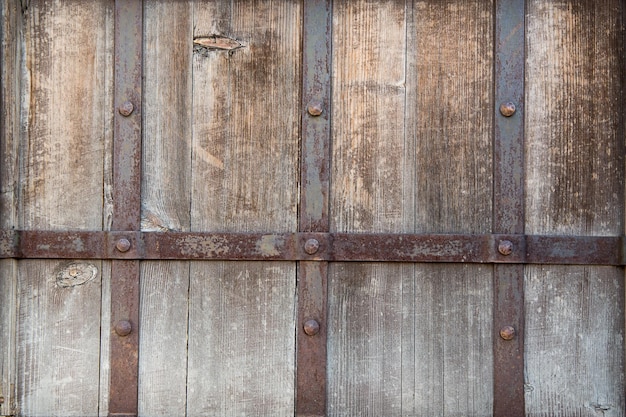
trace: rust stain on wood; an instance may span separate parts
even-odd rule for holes
[[[238,41],[234,39],[227,37],[219,35],[211,35],[206,37],[198,37],[194,38],[194,52],[209,51],[233,51],[237,49],[243,48],[245,46]]]

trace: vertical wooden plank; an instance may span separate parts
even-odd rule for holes
[[[0,225],[2,229],[10,229],[16,226],[17,189],[19,178],[19,151],[19,90],[17,86],[19,81],[19,34],[22,29],[21,9],[18,1],[4,1],[0,6],[0,106],[1,110],[0,115]],[[0,345],[0,415],[8,415],[14,413],[16,402],[15,394],[16,374],[16,351],[17,277],[17,262],[13,260],[0,260],[0,328],[3,336]]]
[[[28,229],[69,229],[100,230],[103,226],[105,210],[103,182],[106,140],[111,133],[107,112],[110,108],[112,80],[107,69],[112,66],[111,31],[106,25],[113,8],[107,2],[31,2],[23,8],[24,30],[21,36],[20,75],[20,184],[17,227]],[[17,367],[18,371],[17,406],[23,415],[98,415],[99,381],[101,270],[100,262],[42,261],[31,260],[19,262],[18,281]]]
[[[165,262],[143,262],[141,269],[141,323],[139,373],[139,415],[156,416],[186,415],[187,399],[187,343],[189,280],[189,262],[175,261]]]
[[[567,1],[553,2],[533,0],[528,2],[527,40],[528,44],[526,110],[527,153],[526,232],[537,234],[618,235],[623,233],[624,170],[623,81],[623,2],[610,0],[577,2]],[[526,273],[526,370],[527,386],[526,405],[527,415],[624,415],[624,276],[621,268],[585,266],[530,266]]]
[[[228,3],[216,1],[196,1],[194,5],[194,38],[224,37],[243,46],[231,51],[195,47],[193,66],[192,231],[297,231],[299,127],[300,123],[301,2],[239,1]],[[189,344],[188,415],[294,415],[295,354],[295,263],[227,262],[193,262],[191,266]]]
[[[392,1],[374,4],[366,2],[340,2],[335,5],[334,50],[333,154],[331,208],[333,231],[429,232],[489,232],[491,228],[491,161],[492,3],[483,1],[465,2],[423,2],[407,3]],[[329,415],[394,415],[490,415],[492,400],[491,338],[492,268],[483,266],[337,264],[331,266],[329,297]]]
[[[192,3],[185,1],[170,2],[157,0],[144,2],[144,96],[142,188],[142,230],[163,231],[190,231],[192,113],[192,58],[193,48]],[[143,262],[141,270],[141,321],[139,375],[139,415],[161,416],[186,415],[187,401],[187,341],[189,290],[189,262]]]
[[[388,1],[377,3],[362,1],[338,1],[333,6],[333,55],[332,152],[330,212],[331,231],[351,231],[396,232],[412,230],[413,214],[407,207],[412,205],[411,183],[413,179],[405,169],[412,164],[411,156],[406,156],[404,120],[405,108],[406,23],[404,2]],[[328,283],[328,415],[398,415],[402,413],[402,357],[403,283],[413,280],[413,265],[402,265],[335,263],[330,265]]]
[[[455,1],[419,1],[414,3],[412,27],[416,35],[407,46],[417,71],[406,76],[416,78],[409,94],[409,102],[416,101],[407,123],[414,131],[416,143],[415,209],[416,213],[416,232],[433,232],[487,233],[491,231],[492,215],[492,137],[493,1],[476,0],[467,2]],[[493,400],[492,339],[491,322],[493,295],[492,285],[493,267],[478,265],[420,265],[416,268],[415,325],[415,415],[491,415]]]

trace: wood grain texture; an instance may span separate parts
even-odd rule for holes
[[[490,232],[491,222],[491,165],[492,2],[368,2],[337,2],[334,7],[333,58],[334,77],[331,221],[333,230],[360,232]],[[483,266],[331,264],[329,279],[329,415],[490,415],[492,400],[491,327],[492,268]]]
[[[145,1],[144,6],[144,94],[142,188],[142,230],[163,231],[190,231],[192,109],[192,2]],[[189,287],[189,262],[142,262],[140,281],[139,395],[139,414],[149,416],[186,415],[187,401],[187,354]]]
[[[166,262],[143,262],[141,266],[141,307],[140,312],[141,322],[139,376],[139,415],[158,416],[186,415],[187,401],[187,341],[189,285],[189,262],[170,261]]]
[[[142,230],[161,231],[188,231],[190,226],[189,200],[190,196],[192,120],[192,11],[190,2],[185,1],[179,2],[149,1],[144,4],[145,31],[144,36],[144,102],[142,154]]]
[[[492,223],[492,135],[493,1],[422,1],[414,3],[408,34],[410,80],[408,96],[412,107],[407,114],[408,133],[416,140],[415,213],[415,232],[435,232],[490,233]],[[488,416],[492,414],[493,392],[492,338],[493,270],[491,266],[469,265],[427,265],[416,266],[414,313],[415,321],[415,350],[413,362],[415,368],[414,407],[407,410],[407,415]]]
[[[0,225],[2,229],[11,229],[16,223],[19,174],[19,161],[18,157],[19,139],[19,92],[18,88],[19,72],[18,35],[20,10],[18,1],[4,1],[0,6],[0,106],[1,110],[0,115]],[[0,327],[2,334],[0,345],[0,397],[3,401],[0,405],[0,415],[13,414],[15,409],[16,365],[17,286],[17,262],[13,260],[0,260]]]
[[[194,3],[194,37],[223,36],[240,42],[244,46],[232,52],[196,49],[193,59],[193,110],[191,227],[193,231],[297,231],[299,122],[300,116],[301,6],[300,2],[238,1],[230,3],[201,1]],[[188,415],[294,415],[295,346],[295,263],[226,262],[193,262],[191,266],[189,344]]]
[[[623,105],[623,1],[550,2],[533,0],[528,3],[526,125],[527,139],[526,152],[527,156],[526,229],[528,233],[593,235],[619,235],[623,233],[624,170],[623,165],[624,128]],[[526,269],[526,340],[527,414],[533,416],[624,415],[624,278],[622,269],[609,267],[557,266],[551,267],[533,266]]]
[[[17,220],[13,226],[29,229],[66,229],[101,230],[106,223],[107,204],[105,200],[106,177],[105,172],[106,149],[112,130],[110,114],[112,99],[112,11],[110,2],[33,2],[21,13],[19,90],[20,94],[19,133],[20,183]],[[101,262],[81,262],[87,269],[76,267],[64,272],[77,281],[69,286],[58,279],[67,261],[20,261],[18,268],[17,361],[17,407],[21,415],[98,415],[100,363]],[[94,270],[96,275],[81,284],[80,278]]]

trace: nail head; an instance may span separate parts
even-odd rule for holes
[[[510,326],[505,326],[500,330],[500,334],[501,338],[508,341],[513,339],[515,336],[515,332],[516,334],[514,327]]]
[[[132,331],[132,325],[129,321],[125,320],[120,320],[115,326],[115,331],[118,335],[123,337],[129,335]]]
[[[312,255],[318,252],[320,245],[318,240],[314,239],[308,239],[305,243],[304,248],[305,252],[310,255]]]
[[[507,256],[511,254],[513,250],[513,244],[512,242],[507,240],[502,240],[504,241],[500,241],[498,246],[498,250],[501,255]]]
[[[131,245],[130,241],[128,239],[122,238],[123,239],[119,239],[116,244],[116,249],[121,252],[126,252],[130,249]]]
[[[511,102],[501,103],[500,110],[501,114],[506,117],[510,117],[515,113],[516,109],[516,107],[514,103]]]
[[[313,336],[319,333],[320,329],[320,325],[319,324],[316,320],[312,319],[306,321],[303,326],[304,331],[307,335],[312,336]]]
[[[310,102],[307,108],[308,113],[312,116],[316,117],[321,115],[323,111],[323,106],[321,102],[317,101],[313,101],[311,102]]]
[[[118,110],[121,115],[127,117],[131,115],[134,109],[133,105],[130,101],[126,101],[120,106]]]

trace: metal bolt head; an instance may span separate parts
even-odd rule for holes
[[[500,334],[501,338],[508,341],[513,339],[515,336],[515,332],[516,334],[514,327],[510,326],[505,326],[500,330]]]
[[[507,103],[502,103],[500,106],[500,112],[503,116],[507,117],[511,117],[515,112],[516,111],[516,107],[514,103],[510,102],[505,102]]]
[[[321,115],[323,111],[323,106],[321,102],[317,101],[313,101],[308,104],[307,109],[308,113],[312,116],[316,117]]]
[[[513,250],[513,243],[507,240],[503,240],[499,242],[498,249],[499,253],[505,256],[507,256],[511,254]]]
[[[115,326],[115,331],[119,336],[123,337],[129,335],[132,331],[132,325],[129,321],[125,320],[120,320]]]
[[[126,252],[130,249],[131,245],[130,241],[128,239],[122,238],[116,242],[116,249],[121,252]]]
[[[134,108],[133,104],[129,101],[125,101],[118,109],[119,113],[123,116],[127,117],[131,115],[134,109]]]
[[[305,243],[304,248],[305,252],[310,255],[312,255],[318,252],[320,245],[318,240],[314,239],[308,239]]]
[[[306,321],[303,326],[304,333],[310,336],[313,336],[319,333],[320,329],[320,325],[319,324],[316,320],[312,319]]]

